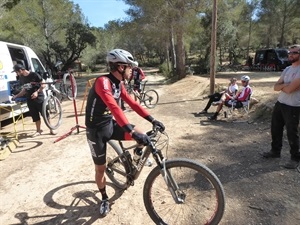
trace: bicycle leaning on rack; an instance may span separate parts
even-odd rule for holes
[[[73,97],[76,98],[77,96],[77,89],[76,80],[74,75],[74,71],[71,69],[67,69],[69,70],[63,73],[59,69],[62,64],[62,62],[60,61],[58,61],[55,66],[59,71],[57,74],[58,78],[58,79],[60,82],[57,81],[57,83],[59,83],[59,89],[60,93],[57,97],[61,98],[61,102],[66,96],[69,100],[73,100]],[[71,79],[74,79],[72,80],[74,87],[74,96],[73,96],[71,86]],[[54,78],[50,77],[50,82],[54,80],[52,79]]]
[[[147,90],[145,92],[145,85],[146,87],[147,79],[144,83],[143,81],[141,92],[139,92],[133,88],[135,87],[130,83],[128,83],[127,87],[127,91],[130,95],[134,95],[134,97],[136,101],[139,100],[140,104],[144,103],[147,108],[154,108],[158,103],[159,98],[158,93],[154,90],[153,89]]]
[[[77,93],[77,87],[75,79],[71,71],[70,71],[67,76],[65,73],[63,80],[59,79],[60,80],[54,80],[51,78],[47,79],[45,83],[47,86],[47,88],[45,88],[45,96],[46,96],[43,103],[42,111],[42,115],[45,123],[49,129],[56,129],[61,125],[62,119],[62,112],[61,101],[65,98],[69,98],[67,99],[71,100],[76,97]],[[54,84],[59,83],[59,91]],[[72,82],[73,84],[73,92],[72,89]],[[65,82],[68,80],[70,82]]]
[[[206,166],[196,161],[183,158],[168,159],[164,157],[163,152],[167,153],[169,144],[169,139],[166,132],[160,132],[156,126],[146,134],[150,137],[151,143],[144,147],[142,156],[136,164],[133,160],[128,150],[136,148],[137,144],[127,147],[123,146],[125,141],[115,141],[111,140],[107,143],[112,147],[113,151],[109,149],[107,153],[107,163],[106,174],[117,187],[124,190],[131,186],[139,176],[151,153],[157,165],[149,174],[145,181],[143,189],[143,197],[144,205],[151,219],[157,224],[188,225],[193,224],[202,225],[206,224],[215,225],[219,223],[223,215],[225,207],[225,196],[223,187],[217,176]]]

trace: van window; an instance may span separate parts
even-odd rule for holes
[[[38,59],[34,58],[31,58],[32,63],[34,70],[34,72],[38,73],[42,76],[43,76],[45,71],[44,71],[43,67]]]
[[[276,59],[276,56],[274,51],[269,51],[271,52],[267,52],[267,62],[270,63],[275,63]]]
[[[283,59],[287,59],[288,57],[288,51],[286,50],[276,50],[278,57]]]
[[[11,56],[11,58],[14,64],[19,64],[23,65],[26,69],[30,69],[28,67],[28,63],[26,58],[24,50],[21,48],[14,47],[10,46],[8,46],[9,51]]]

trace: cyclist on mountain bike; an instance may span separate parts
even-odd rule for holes
[[[144,78],[145,80],[145,75],[142,69],[138,67],[138,63],[136,66],[132,68],[132,73],[129,79],[129,81],[130,83],[133,79],[134,90],[139,92],[140,94],[141,90],[141,82]]]
[[[95,177],[96,183],[102,196],[102,200],[100,204],[100,214],[102,217],[107,215],[109,211],[109,199],[106,190],[106,179],[104,174],[106,167],[106,154],[107,142],[112,139],[117,140],[131,140],[133,139],[140,144],[146,145],[150,143],[148,136],[140,131],[137,127],[129,123],[125,115],[120,106],[121,99],[125,101],[135,112],[148,121],[164,130],[165,128],[163,124],[155,119],[135,101],[128,95],[124,86],[124,80],[129,78],[132,72],[132,68],[138,65],[129,52],[121,49],[113,49],[107,55],[107,61],[109,65],[110,71],[109,75],[100,76],[96,79],[89,93],[87,101],[85,122],[87,129],[87,139],[95,166]]]

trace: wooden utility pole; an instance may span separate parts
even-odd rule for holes
[[[213,3],[213,8],[212,23],[211,42],[211,47],[210,66],[210,94],[213,94],[215,90],[215,72],[216,65],[215,67],[216,57],[216,42],[217,24],[217,0],[214,0]]]

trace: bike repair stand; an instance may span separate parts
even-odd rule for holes
[[[74,95],[75,95],[74,92],[74,85],[73,74],[71,73],[70,72],[71,89],[72,91],[73,103],[75,115],[76,125],[74,127],[73,126],[69,132],[63,135],[54,141],[54,143],[55,143],[69,136],[73,133],[74,130],[77,130],[77,135],[79,132],[79,128],[87,129],[85,128],[87,127],[79,125],[78,122],[78,116],[77,112],[76,101]]]

